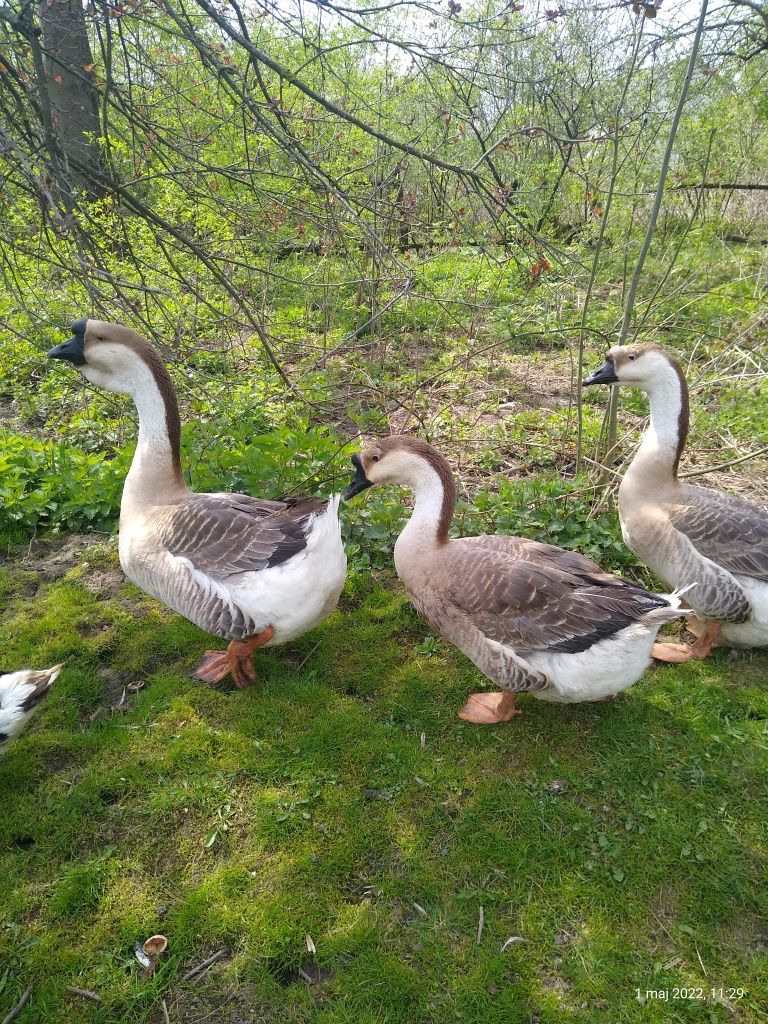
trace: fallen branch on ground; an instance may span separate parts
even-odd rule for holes
[[[33,986],[29,986],[25,991],[18,1002],[5,1017],[2,1024],[10,1024],[19,1014],[30,998],[33,991]]]
[[[98,1003],[102,1003],[102,999],[98,993],[92,990],[88,990],[67,984],[66,990],[71,993]]]
[[[197,979],[203,972],[228,953],[228,947],[222,947],[196,967],[192,969],[183,976],[182,982],[186,982]]]

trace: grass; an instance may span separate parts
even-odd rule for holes
[[[391,574],[391,547],[404,513],[396,495],[372,495],[350,514],[345,541],[353,570],[338,614],[299,642],[257,655],[260,684],[249,691],[211,690],[187,677],[211,639],[123,582],[112,542],[87,546],[67,528],[110,526],[136,431],[126,407],[52,366],[43,371],[41,352],[55,341],[19,332],[0,374],[0,393],[15,397],[4,418],[6,464],[0,468],[0,543],[22,545],[34,530],[57,526],[64,542],[46,554],[18,546],[0,566],[0,665],[40,667],[67,658],[67,666],[24,737],[0,761],[0,1020],[34,986],[18,1024],[164,1024],[163,1000],[172,1024],[559,1024],[564,1021],[604,1024],[743,1024],[766,1021],[765,779],[768,653],[718,651],[704,663],[652,667],[640,684],[613,703],[560,707],[523,697],[524,717],[486,730],[458,720],[456,712],[482,681],[469,663],[416,618]],[[569,352],[557,327],[577,324],[580,309],[555,285],[497,297],[469,333],[444,331],[442,306],[418,304],[427,325],[384,323],[385,345],[314,365],[325,338],[294,345],[296,371],[317,409],[300,413],[250,349],[235,375],[228,357],[196,347],[173,364],[184,417],[184,463],[197,490],[243,490],[266,495],[337,488],[349,473],[350,436],[388,432],[390,411],[413,410],[396,427],[430,438],[451,457],[463,483],[459,530],[519,532],[585,551],[607,567],[650,582],[620,541],[616,516],[588,480],[576,477]],[[678,309],[677,292],[657,310],[665,343],[684,356],[707,337],[694,362],[706,387],[693,391],[693,430],[684,468],[725,461],[755,448],[768,411],[758,334],[744,340],[749,321],[759,328],[759,274],[742,297],[735,294],[743,256],[718,250],[696,263],[702,300]],[[737,476],[709,480],[764,504],[765,478],[748,463]],[[619,410],[629,452],[648,407],[642,395],[625,392]],[[135,960],[135,945],[158,931],[169,937],[168,950],[151,976]],[[606,395],[587,393],[584,408],[585,452],[594,451]],[[439,271],[446,280],[469,281],[478,259],[453,252]],[[614,330],[616,295],[593,306],[594,326]],[[189,970],[225,946],[228,952],[196,982],[183,980]],[[68,992],[67,985],[99,992],[101,1005]],[[586,366],[599,366],[605,344],[596,337]]]
[[[0,1015],[8,1012],[28,985],[35,986],[19,1024],[161,1023],[163,999],[172,1022],[312,1024],[513,1024],[765,1021],[766,965],[764,830],[768,654],[718,651],[707,662],[655,668],[615,704],[560,707],[525,698],[523,718],[487,730],[461,722],[455,713],[480,679],[470,664],[444,642],[433,643],[391,578],[351,577],[339,613],[295,644],[256,656],[260,685],[247,691],[212,690],[186,677],[210,638],[120,581],[112,545],[81,550],[78,562],[53,580],[9,563],[0,572],[0,639],[6,664],[40,666],[67,658],[69,664],[28,731],[0,763]],[[167,935],[170,947],[152,977],[138,965],[133,947],[155,931]],[[196,983],[182,981],[184,973],[224,945],[230,951]],[[98,991],[101,1005],[67,993],[68,984]],[[138,680],[147,684],[116,712],[125,684]],[[671,998],[679,987],[703,990],[705,998]]]

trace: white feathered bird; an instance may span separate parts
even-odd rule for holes
[[[8,673],[0,673],[0,752],[4,751],[18,736],[27,724],[36,707],[45,696],[63,668],[63,663],[44,670],[24,670]]]

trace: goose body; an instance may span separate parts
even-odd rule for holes
[[[27,724],[29,719],[40,702],[44,698],[64,666],[60,664],[45,670],[23,670],[10,673],[0,673],[0,752],[6,749],[17,737]]]
[[[625,384],[643,389],[649,397],[651,420],[639,449],[619,487],[619,511],[623,537],[628,546],[668,587],[684,587],[694,583],[687,600],[695,614],[688,626],[698,635],[695,645],[662,645],[656,653],[665,660],[681,661],[693,656],[706,656],[715,641],[738,647],[768,647],[768,511],[738,497],[679,480],[678,466],[688,433],[689,411],[687,384],[678,362],[656,345],[640,344],[610,349],[605,365],[588,377],[583,383]]]
[[[243,687],[256,680],[250,657],[256,648],[287,642],[315,626],[333,612],[344,584],[346,565],[338,517],[338,495],[327,502],[310,497],[273,502],[241,494],[191,492],[184,482],[180,462],[180,424],[177,401],[168,372],[151,344],[128,328],[94,320],[79,320],[73,325],[74,337],[48,352],[51,357],[68,360],[92,383],[133,397],[140,418],[137,448],[124,487],[120,511],[119,553],[122,569],[133,583],[203,629],[230,642],[227,652],[208,651],[195,676],[214,684],[231,671],[236,684]]]
[[[395,567],[418,613],[436,630],[456,645],[484,674],[502,688],[502,694],[474,694],[461,714],[470,721],[502,721],[516,713],[515,695],[522,691],[547,701],[570,703],[606,699],[636,683],[650,662],[652,647],[660,625],[681,616],[679,598],[658,596],[607,573],[584,555],[523,538],[497,535],[455,539],[447,537],[455,503],[455,486],[447,461],[426,442],[395,435],[353,458],[358,474],[346,492],[348,497],[375,483],[399,483],[411,488],[416,498],[413,514],[394,546]]]

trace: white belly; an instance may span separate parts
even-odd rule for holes
[[[306,548],[285,563],[256,573],[245,573],[225,585],[234,603],[244,610],[262,629],[271,624],[276,632],[266,646],[281,644],[299,636],[324,620],[335,608],[344,585],[346,574],[346,556],[342,544],[337,499],[330,501],[326,511],[318,515],[312,522]]]
[[[736,576],[748,597],[753,612],[749,622],[739,624],[726,622],[722,622],[718,643],[722,640],[725,645],[736,647],[768,647],[768,583],[743,576]]]
[[[545,652],[521,655],[533,667],[546,674],[552,681],[553,687],[539,691],[531,691],[531,695],[545,701],[568,703],[591,701],[621,692],[636,683],[651,662],[651,651],[659,626],[636,623],[595,644],[585,651],[573,654]]]

